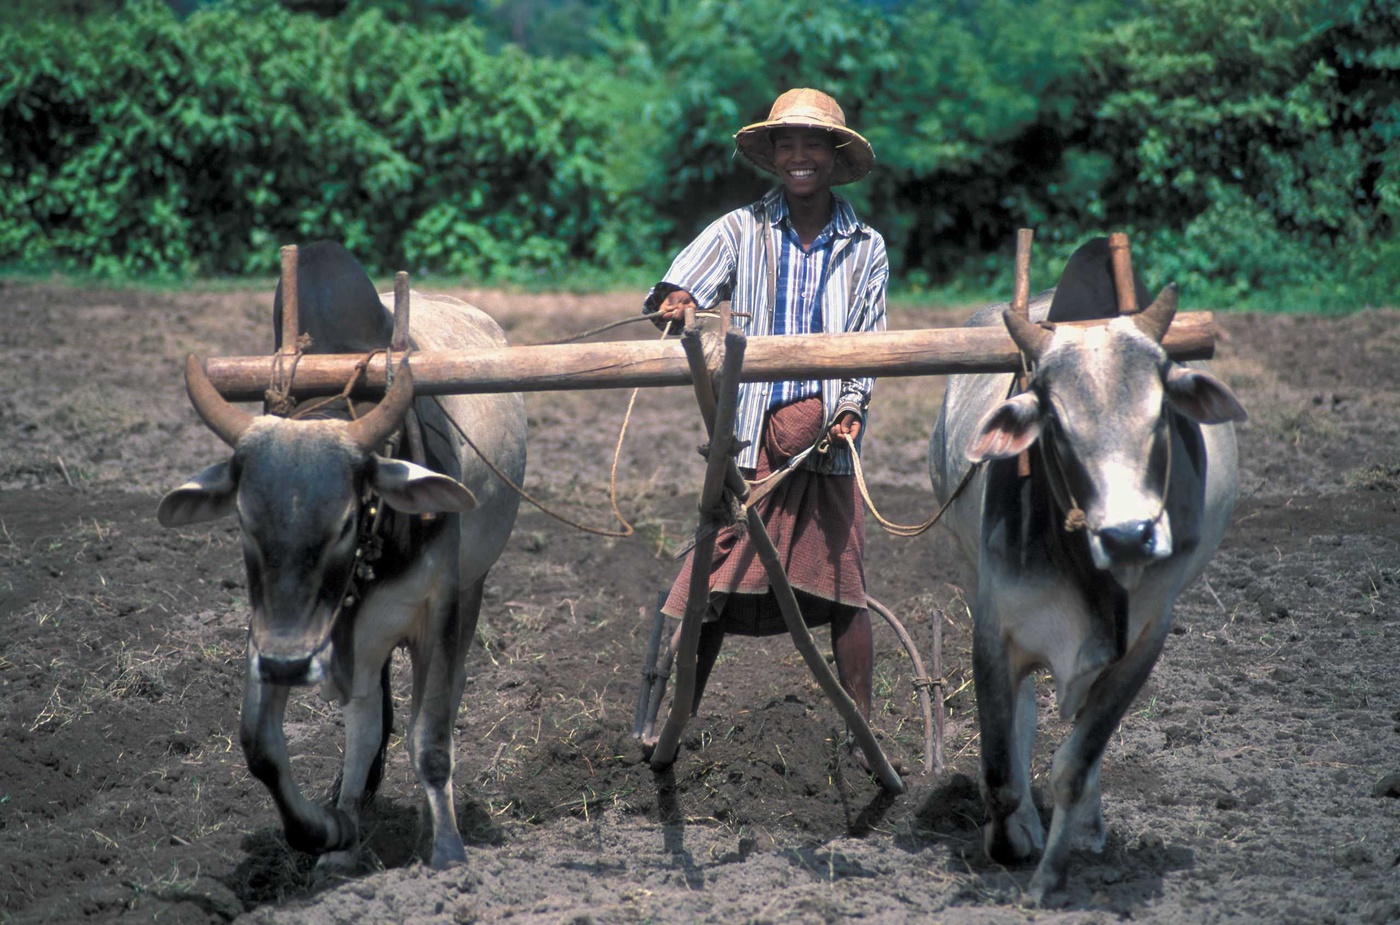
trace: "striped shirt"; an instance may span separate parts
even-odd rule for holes
[[[835,238],[831,223],[821,231],[808,249],[804,250],[797,232],[788,221],[780,219],[774,234],[777,244],[777,261],[776,300],[772,330],[773,335],[821,333],[823,329],[820,308],[820,293],[825,281],[825,270]],[[768,407],[777,408],[820,393],[820,381],[816,379],[774,382]]]
[[[676,257],[663,280],[648,297],[644,310],[655,312],[664,293],[678,287],[691,293],[700,309],[710,309],[729,299],[748,336],[812,332],[848,333],[885,330],[888,259],[882,235],[858,220],[847,200],[835,195],[833,218],[810,251],[803,255],[800,245],[785,240],[792,231],[782,187],[776,187],[757,202],[718,218]],[[754,382],[740,384],[736,436],[749,444],[740,452],[738,464],[746,469],[756,468],[763,420],[776,394],[801,396],[802,384],[789,393],[790,384]],[[819,390],[827,422],[848,409],[865,416],[875,381],[870,377],[821,380],[812,394]],[[802,466],[833,474],[850,475],[855,471],[848,449],[843,443],[824,456],[810,455]],[[791,261],[785,273],[780,271],[780,258]],[[816,310],[801,311],[803,303]],[[780,280],[787,292],[780,293]]]

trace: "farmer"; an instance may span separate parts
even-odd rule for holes
[[[846,126],[843,111],[832,97],[815,89],[792,89],[777,98],[766,121],[746,126],[734,136],[738,150],[752,163],[782,182],[759,201],[718,218],[677,256],[662,281],[652,288],[643,307],[658,325],[680,332],[687,305],[709,310],[725,299],[748,335],[796,335],[884,330],[886,322],[887,255],[882,235],[858,220],[850,204],[831,189],[861,179],[871,168],[875,153],[864,137]],[[873,378],[815,379],[740,384],[735,438],[746,443],[737,462],[747,478],[760,479],[801,458],[775,489],[758,503],[758,510],[776,546],[809,627],[829,624],[839,681],[868,721],[871,708],[872,640],[863,569],[863,507],[857,493],[848,435],[858,447],[873,386]],[[727,528],[716,539],[708,608],[699,641],[694,705],[696,710],[726,634],[762,636],[786,631],[764,567],[743,533]],[[679,619],[686,608],[693,554],[687,557],[662,610]]]

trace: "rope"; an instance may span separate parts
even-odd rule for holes
[[[609,502],[612,513],[621,526],[621,530],[607,530],[587,525],[552,510],[518,484],[489,459],[451,415],[443,413],[456,432],[493,474],[524,500],[549,517],[588,534],[609,538],[626,538],[635,534],[634,526],[622,515],[617,498],[617,471],[621,451],[640,387],[632,389],[616,443],[609,478]],[[298,337],[291,369],[284,374],[285,353],[280,351],[274,357],[271,384],[265,394],[267,412],[292,417],[304,417],[338,401],[345,401],[354,419],[354,407],[348,396],[374,356],[382,351],[392,357],[389,350],[373,350],[358,361],[353,374],[339,395],[331,396],[300,408],[290,394],[296,367],[302,355],[310,349],[312,341],[309,335],[303,334]],[[543,345],[558,345],[580,340],[637,321],[653,321],[649,316],[641,315],[623,319]],[[674,322],[668,321],[661,335],[662,339],[670,335]],[[719,312],[705,311],[696,314],[718,316]],[[431,399],[441,404],[437,395]]]
[[[609,503],[614,516],[623,529],[614,531],[589,526],[551,510],[498,468],[475,444],[451,415],[445,415],[459,435],[493,473],[522,498],[544,514],[560,522],[586,533],[607,538],[625,538],[634,535],[635,529],[621,513],[617,500],[617,469],[624,440],[640,387],[632,389],[615,446],[609,481]],[[579,339],[637,319],[625,319],[569,339]],[[661,335],[662,339],[670,334],[674,322],[668,321]],[[640,320],[652,320],[645,316],[639,316]]]
[[[626,325],[643,321],[655,323],[652,315],[643,314],[628,317],[602,325],[598,327],[557,340],[538,343],[530,346],[553,346],[571,343],[591,337]],[[697,317],[719,317],[720,313],[714,310],[703,310],[696,312]],[[751,317],[748,313],[732,312],[732,317]],[[664,337],[669,335],[672,322],[668,321]]]
[[[557,340],[544,342],[534,345],[538,346],[550,346],[561,345],[579,341],[616,328],[641,321],[653,321],[649,315],[637,315],[611,322],[601,326]]]
[[[552,510],[547,507],[491,461],[467,434],[454,418],[444,410],[444,415],[459,435],[491,472],[524,500],[546,515],[564,524],[590,534],[610,538],[623,538],[633,535],[634,529],[619,513],[614,493],[612,500],[613,513],[624,527],[619,531],[611,531],[589,526]],[[438,396],[433,396],[433,400],[440,403]],[[621,435],[618,444],[619,452],[621,445]],[[631,409],[629,404],[628,414]]]
[[[942,683],[943,679],[932,679],[927,675],[925,667],[911,636],[892,611],[872,597],[867,596],[867,605],[886,621],[896,634],[909,657],[914,671],[912,685],[921,705],[924,721],[924,774],[934,770],[934,731],[932,719],[932,706],[929,692],[936,685]]]
[[[295,410],[286,416],[295,419],[304,418],[328,406],[341,401],[345,402],[351,421],[357,417],[353,401],[349,398],[355,384],[365,372],[370,361],[381,352],[386,354],[386,375],[392,383],[393,364],[392,359],[392,351],[386,348],[369,351],[356,362],[353,374],[339,394],[327,397],[303,406],[295,406]]]
[[[353,373],[340,393],[300,407],[290,394],[297,364],[312,345],[311,336],[303,333],[297,338],[290,371],[285,368],[286,353],[281,351],[274,354],[270,385],[265,394],[265,405],[268,413],[291,418],[304,418],[334,403],[345,401],[351,419],[355,419],[355,410],[350,395],[371,360],[381,352],[386,354],[388,374],[392,382],[392,349],[381,348],[370,351],[357,361]],[[512,479],[484,454],[456,420],[444,410],[444,416],[463,440],[492,473],[526,501],[545,514],[565,524],[590,534],[610,538],[625,538],[634,535],[635,529],[621,513],[617,500],[617,470],[624,439],[640,388],[635,388],[630,397],[615,447],[609,482],[609,501],[614,516],[622,526],[621,530],[613,531],[592,527],[551,510]],[[575,340],[637,320],[651,320],[644,315],[635,319],[627,319],[569,338]],[[672,322],[668,321],[661,338],[670,335]],[[432,400],[441,406],[440,398],[431,395]]]
[[[843,435],[851,450],[857,484],[863,499],[875,520],[888,532],[893,535],[908,538],[916,537],[929,529],[936,524],[951,505],[962,493],[982,464],[978,463],[971,466],[950,496],[928,520],[919,525],[904,525],[891,522],[879,513],[869,493],[859,455],[855,449],[854,440],[848,435]]]
[[[291,419],[303,419],[337,402],[344,401],[351,421],[356,419],[354,404],[350,397],[354,387],[366,370],[370,361],[380,353],[386,354],[386,380],[391,386],[393,379],[393,365],[392,348],[373,349],[357,360],[352,374],[340,393],[301,405],[291,395],[296,370],[301,358],[310,351],[314,341],[310,334],[302,332],[296,339],[289,370],[286,366],[287,353],[280,350],[274,353],[269,385],[264,394],[265,413]]]
[[[274,353],[269,386],[265,393],[264,399],[266,413],[287,417],[296,407],[296,400],[289,395],[296,368],[301,358],[311,348],[312,340],[309,334],[303,333],[298,336],[294,344],[290,371],[285,369],[286,351],[280,350]]]

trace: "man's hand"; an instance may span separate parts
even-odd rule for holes
[[[860,434],[862,427],[862,419],[857,413],[848,410],[841,413],[829,429],[829,436],[834,443],[842,443],[845,437],[849,436],[853,442]]]
[[[658,308],[657,314],[664,320],[684,323],[686,309],[697,309],[695,301],[689,292],[678,289],[667,295]]]

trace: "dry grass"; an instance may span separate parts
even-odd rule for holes
[[[1382,463],[1354,470],[1348,473],[1345,480],[1347,488],[1353,490],[1369,490],[1389,492],[1400,491],[1400,464],[1390,464]]]

